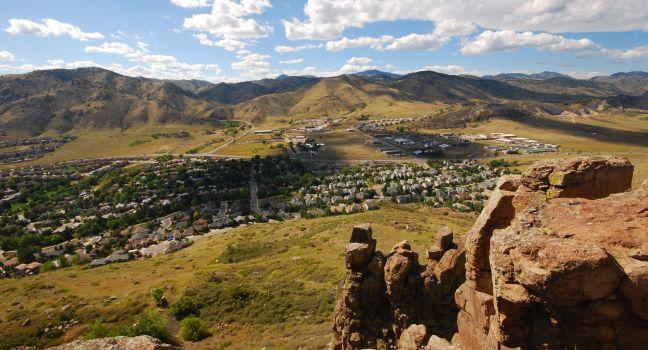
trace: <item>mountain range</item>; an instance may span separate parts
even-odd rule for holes
[[[636,108],[648,108],[648,72],[619,73],[583,80],[552,72],[529,74],[513,73],[482,77],[450,75],[428,71],[424,71],[403,75],[373,70],[335,77],[321,78],[310,76],[281,76],[275,79],[216,84],[198,80],[163,80],[125,76],[100,68],[80,68],[69,70],[59,69],[38,71],[22,74],[0,76],[0,127],[5,133],[26,136],[35,136],[46,132],[61,133],[76,129],[128,128],[140,124],[183,123],[202,123],[234,118],[247,120],[258,123],[272,117],[285,117],[292,118],[355,114],[378,110],[373,106],[379,106],[385,114],[407,111],[434,103],[471,103],[477,101],[497,102],[526,101],[564,106],[605,101],[612,106]]]

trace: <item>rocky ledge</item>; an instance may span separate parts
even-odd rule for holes
[[[464,248],[453,243],[453,233],[448,227],[441,229],[437,235],[437,243],[427,250],[427,265],[420,265],[418,254],[414,252],[407,241],[399,242],[386,257],[382,252],[376,250],[376,241],[372,236],[372,228],[367,224],[354,226],[349,245],[345,252],[346,266],[349,272],[345,282],[342,295],[336,307],[334,318],[334,335],[332,343],[332,349],[391,349],[395,348],[415,350],[431,341],[444,340],[436,337],[430,340],[430,334],[436,334],[450,337],[456,331],[455,320],[458,309],[453,300],[454,291],[464,281],[465,275],[464,265],[465,259]]]
[[[178,349],[177,347],[162,343],[158,340],[149,336],[128,337],[120,336],[119,337],[95,339],[85,341],[79,340],[59,346],[47,349],[50,350],[174,350]]]
[[[596,157],[539,162],[520,176],[502,177],[484,210],[466,238],[466,258],[467,281],[457,290],[455,299],[461,310],[458,316],[458,338],[464,350],[517,348],[525,349],[644,349],[648,341],[648,181],[632,192],[625,192],[631,185],[633,166],[626,158],[600,158]]]
[[[501,178],[474,226],[465,236],[465,243],[448,244],[445,231],[440,234],[437,246],[428,250],[428,264],[420,267],[417,256],[406,242],[399,243],[386,258],[376,248],[369,226],[355,227],[346,254],[347,267],[350,271],[334,317],[333,349],[359,349],[363,348],[428,350],[455,349],[471,350],[494,349],[645,349],[648,342],[648,180],[631,192],[633,165],[625,158],[582,157],[555,161],[538,162],[522,175]],[[465,270],[465,282],[460,275]],[[448,300],[454,293],[454,302]]]

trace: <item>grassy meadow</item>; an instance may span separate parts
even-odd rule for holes
[[[379,249],[387,253],[395,243],[407,238],[423,262],[425,249],[433,242],[437,229],[448,224],[459,237],[468,230],[477,216],[412,205],[394,205],[387,202],[380,210],[350,215],[288,221],[235,228],[197,240],[192,246],[172,254],[91,269],[78,266],[18,279],[0,280],[0,350],[21,344],[44,346],[72,340],[84,334],[90,324],[100,320],[107,327],[132,324],[138,315],[155,304],[150,294],[151,288],[164,288],[171,304],[186,295],[200,305],[200,316],[208,325],[213,335],[203,341],[181,344],[189,349],[249,349],[253,348],[280,349],[323,349],[330,340],[331,316],[345,273],[343,253],[353,225],[368,222],[372,224]],[[80,321],[78,325],[65,332],[42,334],[42,330],[50,323],[54,325],[69,319]],[[168,329],[173,335],[178,333],[178,322],[169,315],[169,308],[160,308],[160,312],[169,320]],[[32,322],[28,325],[20,326],[27,318]]]

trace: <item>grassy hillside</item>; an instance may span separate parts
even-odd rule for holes
[[[143,78],[126,77],[110,71],[98,68],[83,68],[74,70],[59,70],[37,71],[22,75],[9,75],[0,77],[0,129],[9,134],[15,134],[25,137],[35,136],[45,132],[54,132],[63,133],[75,129],[104,129],[119,128],[124,129],[143,124],[192,123],[230,117],[230,110],[213,102],[201,99],[171,83]]]
[[[120,264],[115,264],[90,270],[74,267],[14,280],[0,280],[0,349],[24,343],[41,346],[69,341],[85,332],[87,325],[99,320],[110,327],[132,324],[139,313],[154,304],[149,291],[155,287],[166,288],[171,304],[185,294],[204,304],[200,311],[201,318],[207,321],[214,335],[200,343],[186,344],[188,349],[249,349],[253,348],[280,349],[322,349],[330,339],[330,319],[345,273],[343,254],[353,225],[365,222],[372,223],[379,250],[388,251],[398,241],[408,239],[420,254],[431,244],[438,229],[447,224],[461,236],[473,224],[475,214],[446,213],[443,209],[433,209],[412,205],[386,205],[378,211],[351,215],[241,227],[200,239],[187,249],[168,255]],[[66,332],[40,336],[41,332],[50,322],[54,325],[70,319],[81,323]],[[171,332],[177,333],[177,323],[169,317]],[[19,325],[29,318],[32,323],[27,326]],[[168,316],[168,310],[162,308],[161,313]]]
[[[42,158],[33,161],[20,163],[21,166],[33,164],[39,164],[78,159],[165,153],[180,154],[196,149],[201,153],[207,153],[232,138],[224,134],[224,130],[204,125],[193,125],[167,124],[165,125],[143,125],[124,130],[120,129],[91,130],[85,129],[76,129],[69,133],[78,137],[76,140],[69,142],[54,152],[45,154]],[[188,132],[191,136],[184,138],[153,136],[157,134],[171,134],[181,132]],[[207,135],[206,131],[215,131],[215,133]],[[10,167],[12,165],[4,165],[0,168]]]

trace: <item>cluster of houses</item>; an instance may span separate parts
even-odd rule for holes
[[[269,220],[268,218],[250,215],[250,176],[254,162],[264,162],[266,168],[259,167],[258,176],[269,181],[275,176],[287,176],[292,169],[283,163],[296,161],[280,158],[269,160],[211,160],[199,158],[179,158],[155,161],[139,162],[121,160],[81,161],[74,163],[75,171],[68,171],[74,167],[43,166],[11,170],[12,174],[21,173],[29,174],[19,181],[9,176],[0,178],[1,198],[7,205],[0,206],[0,235],[15,235],[16,231],[41,237],[43,242],[58,241],[55,245],[34,247],[32,260],[57,266],[61,258],[77,263],[87,263],[92,267],[123,261],[139,256],[148,256],[171,252],[186,247],[190,240],[211,230]],[[17,251],[6,252],[0,263],[5,273],[19,275],[37,273],[41,267],[34,264],[18,264]],[[51,183],[50,195],[57,200],[50,200],[38,192],[47,189]],[[15,208],[24,207],[24,211],[16,212]],[[4,222],[14,223],[10,229]]]
[[[385,127],[403,124],[411,122],[415,120],[414,118],[394,118],[392,119],[379,119],[367,120],[359,122],[356,126],[357,129],[367,132],[380,130]]]
[[[410,164],[372,164],[356,167],[350,172],[331,170],[332,174],[322,177],[320,184],[302,188],[290,199],[289,209],[305,211],[310,216],[319,216],[359,212],[365,210],[373,210],[378,208],[380,200],[388,199],[400,204],[418,202],[423,202],[434,207],[449,207],[462,211],[480,211],[488,195],[495,185],[495,181],[505,170],[501,168],[495,168],[473,161],[466,160],[461,162],[441,162],[432,167],[423,167]]]
[[[537,153],[556,152],[558,149],[558,145],[550,144],[524,137],[520,137],[510,133],[491,133],[489,134],[480,134],[462,135],[462,138],[466,140],[471,140],[490,141],[496,144],[494,144],[483,146],[488,150],[496,154],[514,154],[527,153],[525,154]]]
[[[84,160],[58,169],[57,165],[33,167],[29,175],[17,183],[14,178],[0,177],[2,200],[12,204],[0,206],[0,223],[12,223],[13,228],[0,226],[0,235],[22,233],[42,238],[41,242],[53,242],[30,247],[30,259],[21,258],[19,245],[0,255],[0,275],[30,275],[45,269],[63,267],[71,263],[96,267],[142,257],[168,253],[184,248],[200,236],[223,228],[276,220],[355,213],[378,209],[381,201],[390,200],[399,203],[423,202],[436,207],[446,206],[458,210],[478,210],[504,169],[491,167],[472,161],[433,163],[428,168],[419,165],[374,163],[350,168],[339,165],[316,168],[286,157],[274,157],[249,160],[213,160],[198,158],[179,158],[142,162],[127,160]],[[33,191],[47,189],[47,197]],[[27,170],[13,169],[18,173]],[[50,183],[57,186],[41,186]]]

